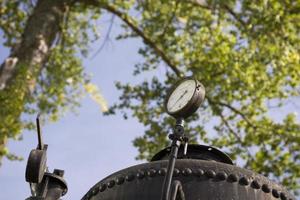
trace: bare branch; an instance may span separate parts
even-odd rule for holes
[[[233,134],[240,144],[244,143],[243,142],[242,139],[237,132],[235,132],[228,122],[225,118],[225,117],[222,113],[221,111],[219,114],[219,115],[221,119],[221,120],[231,133]]]
[[[240,146],[245,148],[250,159],[254,160],[254,159],[249,149],[249,148],[242,144],[244,143],[240,135],[236,132],[235,132],[228,122],[225,117],[222,113],[221,111],[219,114],[219,115],[221,119],[221,120],[228,129],[235,137],[238,141],[240,145]]]
[[[222,3],[220,4],[221,8],[225,9],[230,15],[244,27],[246,28],[247,26],[247,24],[239,17],[237,13],[235,13],[226,3]],[[188,3],[190,3],[203,9],[207,9],[212,10],[215,8],[209,6],[209,5],[202,1],[197,0],[195,1],[188,1]]]
[[[228,5],[224,4],[222,4],[222,7],[229,12],[234,19],[239,22],[242,26],[246,28],[247,26],[247,24],[233,11]]]
[[[110,20],[110,24],[109,26],[103,42],[100,47],[95,53],[92,57],[92,59],[102,51],[106,44],[110,39],[110,33],[111,33],[114,22],[115,15],[112,15],[111,19]]]
[[[254,128],[257,128],[257,126],[252,123],[246,116],[243,112],[232,106],[224,102],[219,101],[215,101],[210,98],[211,97],[206,97],[210,103],[215,104],[216,104],[226,107],[243,118],[248,124],[249,125]]]
[[[176,65],[155,42],[150,37],[146,35],[146,33],[141,30],[138,26],[134,24],[133,20],[125,13],[122,12],[113,6],[111,5],[105,4],[101,4],[100,2],[89,0],[93,5],[98,4],[96,5],[103,9],[104,9],[113,14],[117,16],[124,22],[138,35],[143,39],[144,43],[150,46],[158,56],[160,56],[165,63],[171,68],[178,77],[182,77],[182,75]]]

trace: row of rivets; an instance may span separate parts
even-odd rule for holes
[[[229,182],[234,183],[232,182],[237,182],[241,185],[245,186],[249,185],[250,184],[250,186],[255,189],[259,189],[261,188],[263,192],[268,193],[272,191],[272,195],[276,198],[280,198],[279,197],[283,200],[287,200],[287,198],[285,194],[276,190],[276,189],[271,190],[269,186],[267,184],[263,184],[262,187],[257,180],[254,180],[250,183],[250,181],[247,177],[243,177],[239,178],[239,176],[235,174],[226,175],[228,174],[222,171],[217,173],[213,170],[209,170],[205,171],[201,169],[191,170],[193,169],[187,168],[186,168],[181,171],[179,169],[175,168],[173,174],[174,176],[178,176],[181,172],[184,176],[189,176],[193,174],[197,176],[201,176],[205,175],[207,178],[212,179],[216,178],[217,179],[222,181],[226,180]],[[94,188],[91,193],[92,194],[87,194],[86,197],[88,199],[92,196],[96,195],[98,192],[102,192],[106,190],[106,188],[111,188],[115,186],[115,184],[119,185],[124,184],[125,180],[129,182],[133,181],[136,177],[132,174],[128,174],[125,178],[120,176],[115,180],[111,180],[106,184],[102,184],[98,187]],[[145,172],[143,171],[138,171],[136,175],[137,179],[143,179],[146,175],[149,177],[154,177],[157,175],[164,176],[168,170],[165,168],[158,169],[160,170],[151,169]]]
[[[211,170],[207,170],[205,173],[205,174],[207,177],[213,179],[211,178],[215,178],[216,174],[215,171]]]
[[[110,180],[107,185],[108,188],[112,188],[115,184],[115,181],[114,180]]]
[[[143,171],[139,171],[136,175],[138,179],[141,179],[145,177],[145,172]]]
[[[227,180],[229,181],[227,182],[237,182],[239,177],[235,174],[231,174],[229,175]]]
[[[192,175],[192,170],[189,168],[185,168],[182,172],[182,173],[184,176],[188,176]]]
[[[216,176],[219,180],[226,180],[227,178],[227,174],[224,172],[218,172]]]
[[[249,185],[249,179],[245,177],[241,177],[239,181],[239,184],[242,185],[246,186]]]
[[[165,168],[161,168],[158,172],[158,174],[162,176],[166,175],[167,171],[167,169]]]
[[[126,181],[130,182],[134,180],[135,176],[132,174],[130,174],[126,176],[125,179]]]
[[[147,173],[148,176],[150,177],[154,177],[156,174],[156,170],[152,169],[150,169]]]
[[[125,178],[123,177],[119,177],[116,179],[116,183],[119,185],[123,184],[125,180]]]

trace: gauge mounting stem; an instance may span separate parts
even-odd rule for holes
[[[167,172],[164,180],[162,192],[162,196],[161,200],[170,200],[170,191],[172,180],[175,164],[177,158],[178,152],[178,150],[182,142],[187,142],[187,138],[184,134],[184,120],[183,118],[179,118],[176,120],[176,124],[174,129],[174,133],[169,135],[169,137],[172,141],[171,150],[169,157],[168,167],[167,168]]]

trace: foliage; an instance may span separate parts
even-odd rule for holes
[[[88,82],[81,63],[77,56],[80,51],[84,56],[88,51],[88,43],[92,41],[89,34],[94,28],[90,19],[97,20],[101,9],[111,13],[123,20],[124,33],[118,39],[142,38],[145,45],[140,48],[139,52],[144,58],[143,62],[137,64],[133,75],[139,76],[162,67],[167,67],[165,77],[153,77],[137,85],[118,83],[117,88],[123,92],[119,102],[110,108],[108,114],[125,111],[124,118],[130,114],[145,126],[145,135],[134,140],[134,144],[139,150],[138,159],[148,159],[159,149],[168,144],[166,136],[174,123],[173,119],[164,114],[163,102],[167,89],[182,75],[192,75],[201,81],[206,88],[207,99],[199,112],[189,119],[187,130],[192,142],[202,142],[222,148],[235,159],[242,160],[245,166],[276,179],[294,191],[299,190],[300,164],[300,126],[294,114],[289,114],[281,121],[275,121],[269,113],[269,103],[275,104],[279,108],[289,99],[299,98],[300,70],[300,23],[300,2],[267,0],[263,1],[225,1],[217,0],[197,1],[159,0],[136,1],[89,1],[71,6],[62,24],[62,30],[56,45],[51,50],[49,59],[38,76],[38,80],[33,92],[19,105],[13,105],[19,112],[32,114],[40,111],[49,114],[55,118],[60,110],[71,105],[77,105],[77,101],[73,101],[84,85]],[[2,1],[0,27],[7,39],[5,44],[11,48],[20,38],[19,33],[14,32],[15,28],[22,30],[31,10],[30,1]],[[17,135],[26,124],[18,115],[10,114],[13,120],[20,120],[8,126],[0,127],[1,133],[13,137],[10,133]],[[12,99],[9,93],[2,99]],[[213,124],[214,129],[209,128],[208,124]]]
[[[198,1],[142,1],[134,8],[142,14],[140,18],[135,18],[135,25],[142,33],[147,45],[141,48],[139,52],[144,58],[144,62],[137,64],[135,74],[139,75],[170,63],[185,75],[192,75],[202,82],[206,88],[207,94],[207,100],[200,111],[190,120],[187,132],[192,136],[193,141],[203,142],[219,147],[226,151],[235,159],[242,160],[246,167],[276,179],[295,191],[299,189],[300,165],[300,126],[294,114],[283,116],[284,120],[280,122],[276,121],[269,115],[269,103],[275,104],[278,108],[284,105],[285,99],[299,96],[300,73],[299,22],[300,4],[295,2],[267,1],[256,2],[250,1],[208,1],[202,4]],[[134,140],[134,145],[138,148],[140,153],[137,158],[142,159],[148,159],[168,142],[166,137],[175,121],[164,114],[163,103],[166,89],[178,79],[170,70],[165,77],[155,77],[138,85],[120,84],[116,85],[123,93],[119,102],[110,109],[113,114],[118,109],[130,111],[146,128],[145,134]],[[141,37],[140,33],[133,31],[129,24],[127,32],[119,38]],[[162,50],[165,56],[156,57],[159,53],[156,49]],[[214,129],[209,128],[206,124],[213,124]]]
[[[96,22],[100,15],[100,10],[82,5],[76,5],[68,8],[61,23],[61,31],[57,36],[55,44],[49,52],[48,59],[43,65],[38,75],[31,75],[25,70],[18,70],[19,74],[14,80],[15,85],[16,90],[10,88],[0,92],[0,102],[6,106],[1,108],[1,116],[0,133],[1,138],[7,137],[17,139],[23,129],[32,129],[35,127],[32,120],[27,120],[34,117],[39,113],[43,114],[51,120],[57,120],[60,115],[64,110],[79,106],[79,100],[85,91],[84,85],[91,86],[89,78],[84,72],[82,63],[78,55],[86,57],[89,50],[89,43],[99,38],[96,27]],[[8,1],[4,0],[0,2],[1,14],[0,27],[3,32],[5,40],[4,46],[13,48],[19,44],[22,39],[21,35],[29,15],[33,10],[35,5],[26,0],[20,1]],[[11,155],[7,158],[14,158],[16,157],[8,153],[8,149],[0,149],[0,155]],[[21,89],[26,92],[26,95],[22,95]],[[98,92],[93,90],[93,95]],[[25,69],[27,64],[23,64]]]

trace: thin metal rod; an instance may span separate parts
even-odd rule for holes
[[[181,182],[177,180],[174,180],[172,183],[172,188],[170,196],[170,200],[185,200],[185,196],[182,186]]]
[[[172,180],[175,164],[177,158],[178,152],[181,142],[181,136],[183,136],[184,131],[183,127],[184,123],[183,119],[178,119],[176,123],[176,124],[172,140],[171,150],[167,169],[167,173],[164,179],[162,194],[162,196],[161,200],[170,200],[170,191]]]
[[[39,118],[40,114],[39,113],[36,119],[37,132],[38,136],[38,149],[42,150],[43,148],[43,144],[41,131],[40,126]]]
[[[162,193],[162,200],[169,200],[170,198],[170,191],[173,174],[175,165],[175,162],[177,158],[178,150],[180,145],[180,141],[173,140],[171,150],[171,152],[168,164],[167,173],[165,177],[164,182]]]

